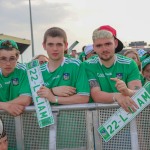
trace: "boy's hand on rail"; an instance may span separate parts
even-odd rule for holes
[[[45,98],[51,102],[54,102],[55,101],[55,97],[50,89],[44,86],[41,86],[39,90],[37,92],[38,96],[42,97],[40,98]]]
[[[22,114],[25,108],[25,107],[19,104],[6,102],[7,103],[3,103],[3,110],[7,111],[8,113],[14,116],[18,116],[18,115]]]

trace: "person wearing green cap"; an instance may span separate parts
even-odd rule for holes
[[[1,40],[0,43],[0,94],[0,110],[4,110],[8,112],[10,114],[14,116],[21,115],[19,114],[23,113],[25,106],[28,106],[31,102],[31,93],[26,70],[24,65],[20,63],[18,65],[17,62],[20,53],[17,45],[15,41],[11,40]]]
[[[147,58],[142,61],[142,74],[144,78],[143,82],[142,80],[143,84],[144,84],[149,81],[150,81],[150,57]]]

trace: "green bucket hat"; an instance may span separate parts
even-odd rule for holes
[[[142,61],[142,70],[146,65],[150,64],[150,57],[147,58]]]
[[[12,40],[10,40],[4,39],[6,40],[1,40],[0,43],[0,49],[7,49],[14,48],[18,50],[18,47],[16,42]]]

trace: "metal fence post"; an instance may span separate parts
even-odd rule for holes
[[[131,140],[131,144],[132,150],[139,150],[138,136],[137,129],[136,118],[134,119],[130,122],[130,128]]]
[[[99,126],[99,115],[98,110],[94,110],[93,113],[93,119],[94,133],[94,137],[95,149],[98,150],[102,150],[102,139],[99,134],[97,130]]]
[[[54,124],[52,125],[50,125],[49,134],[49,150],[56,150],[56,144],[57,140],[56,142],[57,136],[57,118],[58,112],[53,112],[54,122]]]
[[[24,150],[24,141],[23,126],[23,122],[21,114],[20,116],[15,117],[15,123],[16,137],[17,146],[17,150]]]
[[[92,111],[88,110],[86,116],[87,131],[87,150],[94,150],[94,143],[93,132],[93,128],[92,115]]]

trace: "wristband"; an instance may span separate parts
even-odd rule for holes
[[[58,104],[58,96],[55,96],[55,103]]]
[[[113,100],[113,102],[117,102],[117,99],[116,101],[114,94],[112,98]]]

